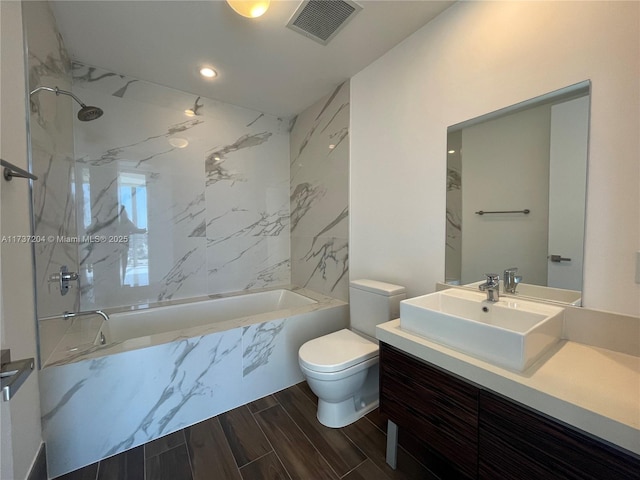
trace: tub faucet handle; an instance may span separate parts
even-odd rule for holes
[[[70,282],[79,280],[79,274],[75,272],[69,272],[68,267],[64,265],[60,267],[59,272],[54,273],[49,276],[49,282],[53,282],[58,283],[60,290],[60,294],[64,296],[67,294],[70,287]]]

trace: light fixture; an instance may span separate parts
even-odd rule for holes
[[[269,7],[270,0],[227,0],[227,2],[232,9],[240,15],[249,18],[255,18],[259,17],[265,13]]]
[[[455,150],[451,149],[453,150],[448,150],[449,155],[450,154],[454,154],[455,152]]]
[[[213,69],[210,67],[202,67],[200,70],[200,74],[204,77],[209,78],[213,78],[217,76],[217,72]]]
[[[189,142],[186,138],[178,137],[170,137],[168,140],[169,144],[174,147],[182,149],[188,146]]]
[[[198,96],[195,101],[193,107],[192,107],[188,109],[184,110],[184,114],[189,117],[192,117],[198,115],[202,115],[197,111],[205,105],[203,104],[198,104],[199,99],[202,97]]]

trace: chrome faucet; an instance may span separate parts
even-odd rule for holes
[[[522,276],[516,275],[518,268],[516,267],[513,267],[505,269],[503,277],[503,287],[505,293],[510,293],[515,294],[517,286],[522,280]]]
[[[487,295],[487,301],[492,302],[497,302],[499,299],[499,275],[491,273],[486,275],[486,282],[478,286],[481,291],[486,291]]]
[[[93,310],[91,311],[69,312],[64,312],[62,316],[65,320],[75,317],[79,316],[92,315],[99,315],[106,321],[110,320],[108,314],[101,310]]]

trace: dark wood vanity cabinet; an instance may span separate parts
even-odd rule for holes
[[[640,479],[640,460],[578,430],[483,389],[480,393],[479,451],[479,478],[488,480],[539,479],[615,480]]]
[[[425,446],[426,451],[434,451],[438,457],[437,467],[441,467],[444,460],[448,471],[441,478],[479,478],[485,480],[549,480],[553,479],[598,480],[640,480],[640,459],[585,433],[480,387],[381,342],[380,347],[380,410],[401,429],[406,429]],[[432,459],[421,459],[429,468]]]
[[[460,478],[476,478],[478,458],[478,401],[479,389],[468,383],[408,355],[386,344],[380,343],[380,411],[387,416],[402,429],[408,429],[416,439],[424,443],[447,461]]]

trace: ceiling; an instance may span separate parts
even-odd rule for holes
[[[272,0],[269,10],[260,18],[250,19],[239,16],[222,0],[198,1],[54,1],[50,3],[71,59],[125,75],[279,116],[289,116],[299,113],[392,48],[451,5],[454,1],[357,0],[363,8],[325,47],[285,27],[301,1]],[[220,74],[214,80],[204,80],[197,71],[203,64],[212,65]]]

